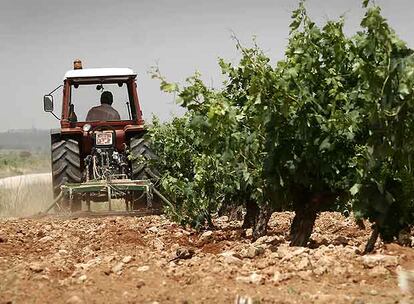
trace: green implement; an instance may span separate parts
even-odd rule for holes
[[[112,211],[112,198],[121,196],[128,192],[139,191],[143,192],[146,196],[147,202],[147,207],[152,208],[152,192],[153,186],[151,182],[147,180],[112,179],[107,180],[89,181],[82,183],[67,183],[61,186],[62,193],[63,193],[69,196],[69,203],[71,208],[72,206],[74,195],[78,194],[85,195],[88,211],[90,211],[90,203],[89,194],[93,193],[104,196],[106,195],[109,207],[109,211]],[[131,205],[126,200],[127,211],[131,211]]]
[[[40,214],[47,214],[52,208],[56,207],[61,208],[59,204],[63,199],[63,197],[69,198],[69,207],[71,208],[76,196],[76,198],[86,202],[87,209],[86,213],[89,216],[114,215],[118,214],[127,215],[132,214],[130,215],[154,214],[158,214],[162,213],[162,209],[153,208],[152,202],[154,193],[163,202],[171,207],[172,205],[154,186],[151,181],[147,180],[113,179],[109,179],[107,180],[94,180],[81,183],[66,183],[61,186],[61,193],[47,209]],[[91,212],[91,196],[98,197],[103,201],[108,202],[108,212]],[[141,193],[141,196],[137,199],[146,199],[146,208],[138,210],[134,210],[132,202],[134,197],[133,193]],[[112,199],[124,199],[126,204],[126,210],[122,212],[112,210]],[[84,214],[81,209],[74,215]]]

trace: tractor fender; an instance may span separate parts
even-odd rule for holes
[[[52,144],[59,141],[60,139],[61,141],[61,129],[52,129],[50,130],[51,144]]]
[[[138,137],[143,137],[147,132],[146,128],[142,125],[129,125],[124,128],[125,135],[125,139],[129,144],[129,140],[133,137],[140,136]]]
[[[79,130],[65,129],[51,129],[50,132],[51,140],[51,144],[52,144],[64,139],[73,139],[77,141],[79,141],[82,135],[82,129],[79,128]]]

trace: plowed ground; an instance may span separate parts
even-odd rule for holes
[[[258,303],[391,303],[414,303],[413,297],[403,294],[398,286],[397,273],[399,269],[414,269],[414,249],[393,244],[378,244],[375,256],[363,257],[359,254],[370,233],[370,229],[360,230],[351,218],[345,218],[336,213],[324,213],[319,216],[312,237],[311,249],[288,247],[288,231],[293,215],[289,213],[275,213],[271,219],[269,235],[252,243],[249,232],[245,236],[238,222],[229,222],[225,216],[214,221],[218,229],[200,233],[190,229],[184,229],[161,216],[134,218],[123,217],[64,219],[53,218],[35,219],[0,219],[0,303],[219,303],[235,303],[236,298],[244,297]]]

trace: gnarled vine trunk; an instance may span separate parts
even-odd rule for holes
[[[232,221],[241,221],[243,218],[243,213],[244,209],[243,206],[240,206],[235,204],[232,204],[228,205],[222,205],[218,211],[218,216],[228,216],[229,220]]]
[[[261,206],[260,206],[255,225],[253,228],[253,240],[255,240],[262,236],[266,235],[267,231],[267,226],[270,218],[273,212],[273,208],[268,203]]]
[[[259,214],[260,209],[256,202],[252,200],[248,200],[246,203],[246,214],[245,214],[243,223],[242,228],[244,229],[253,228],[256,224],[257,218]]]
[[[308,204],[296,204],[295,209],[295,216],[291,225],[290,235],[291,239],[290,246],[299,246],[304,247],[308,244],[315,222],[317,215],[317,210]]]
[[[294,205],[295,216],[291,225],[290,235],[291,239],[290,246],[298,246],[305,247],[309,242],[318,213],[328,208],[338,197],[344,193],[325,192],[315,193],[310,193],[303,189],[300,194],[296,198]]]
[[[372,252],[374,250],[376,241],[377,241],[379,234],[379,228],[377,224],[373,224],[372,229],[372,231],[369,239],[368,240],[364,250],[363,254],[367,254]]]

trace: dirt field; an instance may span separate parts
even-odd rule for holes
[[[312,239],[314,249],[287,247],[287,230],[293,214],[279,213],[272,216],[270,235],[252,243],[249,236],[243,236],[237,222],[229,222],[225,216],[216,220],[217,230],[198,233],[190,229],[185,230],[161,216],[134,218],[121,217],[90,219],[3,219],[0,223],[0,303],[235,303],[236,297],[246,297],[253,301],[240,303],[413,303],[413,298],[403,294],[398,287],[397,269],[414,269],[414,250],[394,244],[383,246],[373,255],[363,257],[358,254],[369,234],[369,230],[359,230],[350,219],[346,219],[335,213],[324,213],[319,218]]]

